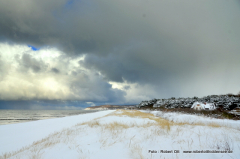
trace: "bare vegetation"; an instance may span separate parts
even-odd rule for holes
[[[232,138],[228,135],[224,133],[222,134],[221,135],[220,139],[213,143],[210,147],[214,149],[228,151],[233,151],[234,147]]]
[[[80,123],[68,129],[65,129],[59,132],[54,133],[43,139],[35,142],[31,145],[20,150],[14,152],[8,153],[3,154],[0,159],[15,158],[32,158],[37,159],[44,158],[45,151],[57,146],[58,144],[62,144],[66,145],[69,149],[78,151],[79,158],[87,158],[88,155],[94,153],[90,149],[86,149],[87,145],[81,145],[81,136],[87,135],[89,134],[85,134],[85,130],[89,130],[96,132],[97,141],[100,145],[99,149],[105,149],[111,146],[113,146],[119,143],[124,143],[125,147],[129,149],[129,155],[133,158],[144,158],[146,155],[145,150],[143,150],[142,144],[147,141],[153,142],[159,137],[169,138],[173,145],[177,146],[180,150],[182,145],[186,145],[190,149],[197,146],[200,147],[204,146],[206,141],[210,138],[208,148],[231,151],[235,148],[234,147],[232,139],[227,134],[221,136],[222,139],[215,142],[214,138],[217,139],[216,135],[203,131],[193,131],[190,129],[198,127],[206,126],[210,127],[214,129],[220,127],[220,125],[213,123],[208,123],[208,124],[199,122],[197,123],[185,123],[187,122],[177,123],[164,119],[160,117],[157,117],[152,114],[143,112],[136,110],[117,110],[112,113],[101,118],[98,118],[89,122]],[[122,117],[127,116],[133,118],[147,119],[150,121],[140,124],[135,122],[131,122],[123,123],[125,122],[114,121],[106,123],[102,122],[103,118],[111,117],[112,116]],[[186,130],[193,133],[187,138],[181,137]],[[127,132],[133,130],[132,128],[140,133],[138,134],[132,135],[130,136]],[[146,133],[147,129],[151,133]],[[195,138],[199,139],[194,141],[194,137]],[[142,134],[139,132],[146,132]],[[91,142],[88,143],[91,145]]]
[[[151,123],[146,125],[151,126],[156,125],[161,127],[162,128],[168,128],[166,129],[170,130],[170,127],[174,125],[182,126],[185,125],[204,126],[219,127],[220,127],[220,125],[216,123],[207,123],[207,124],[202,122],[192,123],[183,122],[177,123],[164,119],[160,117],[157,117],[152,114],[143,112],[136,110],[130,110],[132,111],[126,110],[118,110],[113,113],[108,115],[123,116],[135,117],[142,118],[147,118],[156,122],[155,124]]]

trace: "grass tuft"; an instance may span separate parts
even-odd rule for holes
[[[116,111],[111,114],[108,115],[115,116],[128,116],[134,118],[146,118],[154,121],[157,123],[150,123],[142,125],[140,126],[143,127],[156,126],[156,125],[162,128],[164,128],[168,130],[169,131],[171,126],[174,124],[174,123],[165,119],[159,117],[155,117],[153,114],[141,112],[142,111],[132,110],[133,111],[125,110],[118,110]]]
[[[87,122],[87,125],[92,128],[93,127],[100,126],[100,125],[99,121],[93,120],[95,121]]]
[[[152,120],[150,122],[146,122],[142,124],[138,124],[134,122],[130,123],[118,122],[113,122],[105,124],[100,122],[98,118],[92,121],[76,124],[73,128],[65,129],[61,131],[54,133],[43,139],[35,142],[29,147],[25,147],[17,151],[3,154],[0,159],[4,159],[13,157],[16,155],[20,156],[23,151],[31,151],[31,158],[41,158],[44,152],[43,150],[50,147],[54,146],[59,143],[70,144],[74,141],[74,137],[78,135],[79,131],[83,131],[87,127],[94,128],[94,130],[100,128],[102,131],[102,133],[108,133],[108,138],[103,138],[99,140],[101,147],[106,147],[114,145],[115,143],[124,141],[124,135],[121,136],[120,134],[124,134],[127,130],[125,130],[133,127],[140,128],[140,130],[147,128],[151,129],[151,135],[147,135],[145,139],[153,139],[154,134],[158,136],[169,134],[173,134],[176,136],[180,136],[179,132],[181,132],[181,128],[185,125],[200,126],[210,126],[216,128],[221,126],[215,123],[200,123],[202,122],[188,123],[184,122],[182,123],[178,123],[164,119],[160,117],[157,117],[150,113],[147,113],[136,110],[117,110],[111,114],[104,116],[127,116],[133,118],[140,118]],[[128,146],[133,154],[133,158],[143,158],[142,153],[142,149],[139,145],[135,145],[135,134],[129,141]],[[225,136],[226,139],[220,143],[212,146],[219,147],[222,143],[221,149],[232,150],[233,148],[231,140]],[[172,126],[177,126],[176,133],[172,132],[176,129],[172,129],[171,133],[169,133]],[[188,144],[190,148],[192,143],[192,142],[189,139]],[[110,136],[114,140],[108,140]],[[83,153],[82,150],[79,150],[79,153]],[[200,134],[199,136],[199,143],[200,141]]]

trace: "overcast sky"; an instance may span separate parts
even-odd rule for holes
[[[240,87],[240,1],[234,0],[122,0],[0,0],[0,109],[72,109],[103,104],[137,104],[144,100],[155,98],[186,97],[196,96],[201,97],[214,94],[239,93]]]

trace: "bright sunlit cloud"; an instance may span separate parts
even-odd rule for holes
[[[4,103],[14,101],[32,101],[37,100],[47,102],[59,100],[63,100],[70,106],[74,100],[89,106],[89,101],[96,105],[101,104],[136,104],[148,99],[159,98],[205,96],[213,94],[222,94],[231,93],[235,94],[239,92],[240,66],[240,47],[239,43],[240,39],[240,16],[239,1],[235,0],[229,1],[223,0],[213,1],[205,0],[201,1],[187,0],[178,1],[134,0],[110,0],[91,0],[85,1],[67,0],[33,1],[27,3],[23,0],[14,0],[8,1],[0,0],[0,108],[6,107]]]

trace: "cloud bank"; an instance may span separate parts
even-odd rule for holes
[[[116,1],[96,0],[80,1],[72,0],[28,1],[18,0],[6,1],[0,0],[0,56],[0,100],[75,100],[84,102],[103,103],[134,103],[153,98],[159,98],[197,96],[202,96],[213,94],[238,93],[240,74],[239,70],[240,48],[240,20],[240,4],[238,0],[228,1],[223,0],[213,1],[195,1],[185,0],[177,2],[169,1],[141,0],[126,0]],[[28,45],[40,49],[35,51]]]

